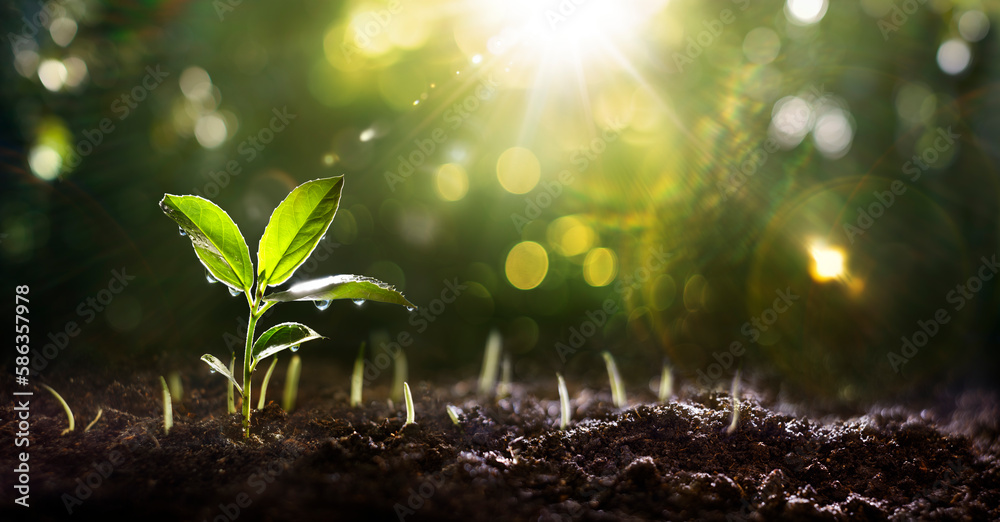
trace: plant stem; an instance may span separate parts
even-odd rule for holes
[[[251,396],[251,365],[252,349],[256,323],[258,318],[262,315],[262,310],[259,310],[256,301],[251,307],[251,311],[248,323],[248,327],[243,365],[244,369],[243,382],[243,424],[244,438],[249,438],[250,434]]]

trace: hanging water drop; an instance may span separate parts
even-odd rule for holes
[[[352,302],[356,305],[360,307],[361,306],[365,303],[365,300],[363,299],[356,299]]]
[[[241,290],[231,287],[228,288],[228,289],[231,296],[237,296],[241,294]]]
[[[300,346],[301,345],[294,345],[289,348],[292,352],[296,352],[299,350]]]
[[[409,306],[405,309],[409,312],[414,312],[416,309],[416,307]]]
[[[208,283],[213,284],[218,282],[218,280],[212,275],[210,271],[206,270],[206,279]]]
[[[188,235],[184,229],[180,227],[178,227],[179,235],[183,237],[185,237]]]
[[[316,300],[318,301],[314,301],[314,305],[317,309],[321,311],[326,309],[330,306],[332,301],[330,300]]]
[[[210,370],[209,370],[211,374],[213,374],[217,373],[215,369],[211,369],[210,367]]]

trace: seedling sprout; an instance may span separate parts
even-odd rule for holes
[[[501,341],[499,333],[494,329],[489,335],[485,349],[483,362],[479,379],[479,393],[485,396],[489,396],[494,393],[496,384],[501,346]]]
[[[612,395],[612,402],[616,408],[623,408],[626,403],[626,397],[624,385],[612,355],[607,351],[603,351],[602,355],[605,361],[610,383]]]
[[[565,430],[569,423],[571,414],[568,393],[565,381],[563,377],[560,373],[557,373],[558,389],[560,404],[560,430]]]
[[[456,406],[449,404],[446,407],[447,412],[451,420],[456,426],[460,425],[460,421],[459,416],[462,415],[462,410]]]
[[[61,435],[64,435],[75,430],[75,418],[67,402],[52,388],[44,384],[40,385],[48,390],[60,403],[63,407],[68,418],[69,427],[61,432]]]
[[[160,381],[162,386],[163,400],[164,430],[164,432],[167,436],[173,424],[172,409],[172,401],[170,392],[165,378],[160,375]]]
[[[415,424],[415,414],[413,402],[411,392],[408,383],[404,382],[403,386],[404,390],[404,396],[406,407],[406,413],[407,417],[404,426],[412,424]]]
[[[282,404],[283,409],[288,413],[294,410],[296,400],[301,367],[301,358],[297,355],[293,355],[286,372],[286,378]]]
[[[672,368],[667,360],[665,359],[662,367],[658,393],[658,398],[661,403],[668,401],[673,394],[673,377]]]
[[[351,407],[356,407],[360,406],[362,402],[364,359],[365,344],[363,341],[359,349],[357,357],[356,357],[351,380],[351,388],[350,403]]]
[[[103,412],[103,408],[99,408],[97,413],[95,417],[85,428],[84,433],[88,432],[98,421],[101,417]]]
[[[338,208],[344,182],[343,176],[312,180],[294,188],[273,212],[258,245],[256,268],[251,258],[249,248],[240,230],[227,213],[212,202],[198,196],[165,194],[160,204],[162,211],[179,225],[181,235],[189,238],[199,260],[207,270],[209,277],[224,284],[233,296],[244,295],[250,308],[245,348],[242,360],[242,384],[235,381],[235,356],[228,371],[209,354],[201,357],[212,369],[224,375],[243,396],[242,409],[244,438],[249,438],[250,430],[252,375],[260,361],[287,349],[295,352],[302,343],[323,337],[306,325],[290,322],[273,326],[255,338],[257,322],[274,304],[292,301],[311,301],[321,310],[328,308],[332,300],[349,299],[357,303],[376,301],[415,307],[403,295],[385,283],[367,277],[352,275],[337,275],[299,283],[286,290],[268,293],[268,289],[285,283],[308,258],[329,229]]]
[[[732,417],[731,423],[727,429],[727,434],[731,434],[738,428],[740,402],[739,397],[739,381],[741,372],[738,369],[734,376],[731,387],[731,396],[733,404]]]
[[[262,382],[260,394],[258,404],[258,409],[263,409],[266,404],[266,394],[269,382],[274,369],[278,361],[278,357],[275,357],[271,364],[270,364]]]
[[[403,383],[407,380],[408,374],[408,361],[405,353],[402,349],[398,349],[394,358],[394,368],[393,385],[390,396],[391,400],[396,401],[403,400]]]

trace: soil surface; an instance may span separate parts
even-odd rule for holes
[[[239,415],[226,415],[222,380],[215,376],[185,382],[185,401],[174,405],[174,428],[164,435],[159,378],[139,375],[116,381],[97,377],[50,384],[62,393],[76,413],[76,430],[61,436],[68,423],[61,406],[44,390],[35,389],[30,411],[30,508],[14,505],[14,466],[22,449],[13,444],[18,428],[12,399],[0,405],[2,520],[197,520],[544,520],[1000,520],[1000,407],[994,394],[966,392],[919,412],[898,406],[874,409],[852,418],[811,415],[748,391],[742,394],[736,428],[731,432],[733,401],[728,394],[685,389],[666,404],[656,404],[651,394],[633,396],[627,409],[613,409],[608,392],[570,387],[574,421],[560,432],[554,382],[536,388],[515,386],[513,396],[497,400],[476,398],[471,381],[442,388],[414,385],[418,424],[404,426],[404,407],[386,401],[386,388],[366,390],[367,407],[349,408],[345,386],[301,390],[299,407],[290,415],[273,402],[253,416],[251,441],[241,439]],[[447,403],[461,407],[460,425],[453,424],[446,412]],[[275,376],[267,396],[280,402],[281,380]],[[9,377],[0,377],[0,390],[19,390]],[[100,408],[102,416],[86,431]]]

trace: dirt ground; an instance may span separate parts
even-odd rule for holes
[[[219,521],[242,520],[849,520],[1000,520],[1000,404],[992,393],[969,391],[938,401],[943,405],[916,410],[901,406],[871,407],[865,415],[842,417],[812,414],[749,391],[742,395],[736,429],[729,434],[733,400],[726,394],[683,389],[668,404],[656,405],[651,394],[637,394],[623,410],[612,408],[608,390],[570,387],[574,420],[567,431],[558,430],[558,404],[554,383],[515,387],[511,398],[484,400],[473,395],[474,383],[466,381],[444,387],[414,386],[418,424],[404,427],[403,405],[389,405],[385,388],[366,390],[366,408],[349,408],[346,385],[302,389],[299,408],[289,415],[273,402],[280,399],[281,385],[273,381],[268,394],[272,402],[253,417],[253,438],[246,443],[240,435],[240,415],[226,415],[221,378],[205,375],[185,384],[185,401],[175,405],[175,425],[168,435],[163,434],[161,393],[156,375],[133,375],[117,380],[81,377],[50,384],[62,393],[76,413],[76,430],[61,436],[68,423],[60,405],[44,390],[36,389],[30,408],[30,508],[15,505],[13,468],[23,448],[13,445],[18,427],[12,399],[0,405],[2,520],[122,519]],[[453,425],[446,412],[446,403],[461,407],[460,425]],[[16,389],[6,371],[0,389]],[[84,430],[101,408],[101,417],[88,431]]]

